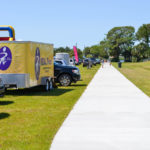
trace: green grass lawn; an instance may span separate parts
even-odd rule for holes
[[[40,91],[36,89],[20,90],[9,90],[6,94],[4,98],[0,98],[0,149],[3,150],[48,150],[56,133],[66,117],[85,89],[88,84],[91,80],[99,68],[100,66],[99,64],[91,69],[84,68],[81,66],[79,66],[81,74],[83,81],[80,81],[76,84],[72,84],[72,86],[66,87],[59,87],[48,93]]]
[[[150,96],[150,62],[141,62],[139,63],[122,63],[122,68],[118,68],[117,63],[113,63],[114,66],[123,74],[138,87],[145,93],[149,96]]]

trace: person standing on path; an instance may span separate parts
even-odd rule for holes
[[[87,69],[90,69],[92,65],[90,59],[88,59],[88,62]]]
[[[111,61],[112,60],[108,59],[108,62],[111,67]]]
[[[101,61],[102,65],[102,69],[104,66],[104,60]]]

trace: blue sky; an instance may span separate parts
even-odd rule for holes
[[[99,43],[104,38],[106,33],[112,28],[116,26],[124,26],[129,25],[134,26],[136,30],[144,23],[150,23],[150,0],[87,0],[18,0],[8,1],[2,0],[0,6],[0,12],[1,16],[0,23],[2,25],[11,25],[15,28],[16,34],[16,39],[21,40],[25,40],[36,41],[40,42],[53,43],[54,47],[67,46],[72,47],[77,43],[78,47],[82,49],[86,46],[90,46]]]

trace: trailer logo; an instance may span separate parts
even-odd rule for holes
[[[36,49],[35,60],[35,71],[36,79],[38,80],[39,79],[40,71],[40,52],[39,48]]]
[[[8,47],[4,46],[5,47],[0,48],[0,70],[7,70],[9,67],[11,63],[12,59],[12,55],[10,49]]]

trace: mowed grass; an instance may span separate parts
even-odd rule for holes
[[[146,94],[149,96],[150,96],[150,62],[141,62],[139,63],[122,63],[122,68],[118,68],[117,63],[113,63],[114,66],[123,74],[131,81]]]
[[[6,94],[4,98],[0,98],[0,150],[48,150],[56,133],[62,124],[64,120],[75,104],[99,68],[100,66],[99,64],[91,69],[84,68],[80,65],[79,67],[81,74],[82,81],[77,82],[76,84],[72,84],[72,86],[66,87],[59,87],[50,92],[42,92],[38,89],[18,90],[9,90]]]

